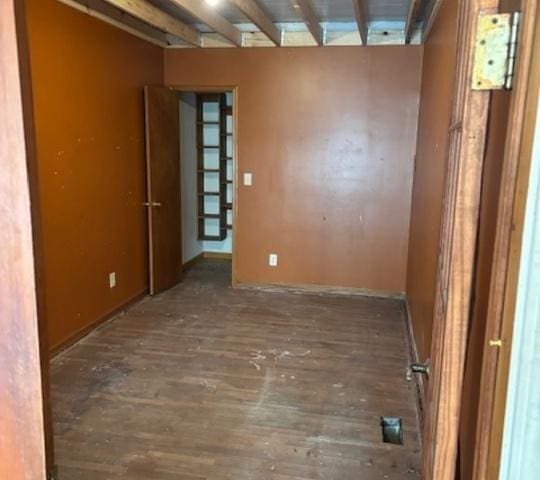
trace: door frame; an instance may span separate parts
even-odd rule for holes
[[[172,84],[167,86],[178,92],[195,93],[217,93],[232,92],[233,96],[233,208],[232,231],[232,268],[231,283],[234,288],[238,283],[238,278],[237,274],[238,270],[238,256],[237,235],[239,194],[239,179],[240,177],[238,168],[239,162],[239,137],[238,120],[239,116],[238,103],[238,97],[239,87],[235,85],[182,85]]]
[[[540,428],[535,403],[540,397],[540,385],[535,377],[540,366],[537,347],[540,343],[540,101],[538,85],[535,90],[537,109],[531,109],[530,128],[525,127],[528,134],[526,150],[530,155],[530,168],[523,172],[523,187],[516,203],[516,212],[523,220],[516,218],[521,224],[516,230],[521,232],[516,237],[516,243],[521,244],[515,250],[519,257],[517,295],[513,317],[511,360],[509,366],[510,374],[505,385],[507,394],[502,435],[502,448],[499,455],[500,461],[499,472],[493,471],[500,480],[511,480],[517,478],[539,478],[540,472],[535,439],[540,435]],[[523,158],[524,162],[529,164],[529,159]]]
[[[0,435],[3,444],[0,450],[0,477],[16,480],[45,478],[52,459],[52,432],[50,428],[50,406],[48,402],[47,361],[48,357],[42,323],[43,301],[39,280],[41,273],[41,248],[39,224],[34,223],[37,219],[36,196],[36,154],[32,95],[26,25],[25,2],[21,0],[0,1],[0,76],[5,89],[0,107],[0,120],[3,127],[0,133],[0,164],[3,172],[9,172],[5,181],[0,181],[0,194],[3,204],[0,214],[0,228],[5,247],[0,252],[0,271],[2,275],[0,290],[0,330],[5,333],[0,341],[0,383],[2,390],[0,397]]]
[[[428,400],[423,447],[423,475],[426,480],[454,480],[456,471],[461,400],[466,351],[473,291],[473,278],[475,266],[482,177],[489,110],[490,91],[473,91],[471,86],[477,18],[480,13],[499,13],[500,0],[462,0],[459,5],[457,62],[451,123],[449,131],[447,180],[444,199],[434,316],[434,329],[431,355],[434,374],[429,384]],[[515,78],[515,97],[512,101],[515,116],[524,94],[532,40],[528,23],[534,13],[531,8],[524,10]],[[515,189],[515,178],[502,175],[502,189]],[[502,292],[497,290],[493,292],[493,299],[500,299]],[[475,456],[486,449],[484,444],[476,449]],[[512,124],[513,131],[521,130],[522,124]],[[483,479],[494,477],[477,474],[473,478]],[[510,222],[503,225],[508,231],[513,227]],[[505,148],[510,149],[517,147],[510,142]],[[479,428],[478,435],[485,435],[485,430]],[[496,251],[494,261],[501,260]],[[480,390],[485,397],[487,388]],[[480,409],[484,408],[480,399]]]
[[[490,91],[472,90],[472,80],[477,19],[480,13],[498,13],[499,0],[460,0],[458,8],[458,37],[453,98],[447,147],[447,168],[442,213],[434,310],[431,354],[432,372],[427,392],[422,449],[423,476],[424,480],[455,480],[457,460],[461,400],[472,297],[480,205],[481,187],[489,109]]]
[[[531,132],[527,132],[527,116],[530,112],[530,91],[532,55],[535,36],[540,36],[540,12],[536,1],[522,0],[522,19],[519,38],[519,58],[516,67],[515,84],[509,113],[496,224],[495,243],[487,314],[481,377],[482,386],[480,390],[473,476],[478,479],[497,478],[499,474],[503,427],[508,383],[512,336],[516,300],[526,193],[530,161],[528,149],[532,148]],[[502,345],[490,341],[502,340]]]

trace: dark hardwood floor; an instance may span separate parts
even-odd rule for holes
[[[188,272],[183,283],[156,297],[147,298],[55,358],[51,367],[56,449],[60,480],[98,480],[113,479],[152,480],[263,480],[335,480],[418,479],[420,459],[418,430],[413,384],[406,381],[407,352],[405,343],[402,306],[399,301],[364,297],[325,296],[237,289],[230,288],[230,270],[228,262],[204,260]],[[380,419],[383,415],[403,418],[404,446],[382,443]]]

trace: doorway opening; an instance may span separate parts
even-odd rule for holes
[[[182,260],[186,271],[201,258],[209,258],[231,263],[233,254],[233,226],[235,138],[234,129],[233,94],[231,90],[219,92],[207,92],[183,91],[179,93],[180,103],[181,184],[182,212]]]
[[[145,87],[147,190],[149,269],[149,291],[152,296],[179,284],[183,276],[195,263],[204,258],[219,261],[229,279],[228,284],[234,284],[235,272],[233,257],[234,245],[234,217],[236,134],[234,108],[234,89],[227,89],[207,91],[196,89],[187,90],[162,87]]]

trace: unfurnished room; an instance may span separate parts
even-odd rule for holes
[[[540,129],[538,119],[540,13],[534,0],[6,0],[0,3],[0,159],[2,163],[0,221],[3,243],[0,255],[0,479],[18,480],[498,480],[540,479],[538,406],[540,271]]]

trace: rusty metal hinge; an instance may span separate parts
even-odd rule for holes
[[[512,87],[517,47],[517,43],[521,12],[500,14],[479,14],[476,35],[472,81],[472,89],[477,90],[511,89]]]

